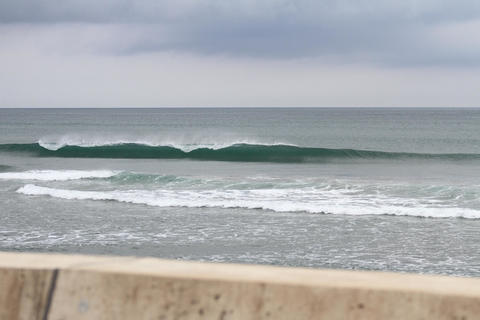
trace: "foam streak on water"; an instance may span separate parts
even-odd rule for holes
[[[433,199],[434,193],[423,197],[411,198],[401,197],[401,191],[394,195],[386,193],[368,194],[368,190],[345,188],[332,188],[328,186],[321,188],[312,187],[288,189],[260,189],[240,190],[236,189],[184,190],[170,190],[166,189],[146,190],[119,190],[97,191],[85,191],[53,188],[27,184],[16,191],[21,194],[39,196],[47,196],[70,200],[83,200],[112,201],[161,207],[183,207],[196,208],[207,207],[230,208],[259,209],[269,210],[277,212],[298,212],[355,215],[393,215],[441,218],[454,217],[470,218],[475,219],[480,218],[480,210],[458,206],[454,201],[439,198]]]
[[[107,178],[112,177],[118,174],[119,172],[108,170],[93,170],[89,171],[77,170],[28,170],[30,171],[18,172],[8,172],[0,173],[0,180],[28,180],[51,181],[62,181],[82,179],[95,178]]]

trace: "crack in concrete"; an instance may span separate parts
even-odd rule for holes
[[[56,289],[56,285],[59,272],[59,269],[54,269],[53,271],[49,289],[46,303],[45,310],[42,320],[48,320],[49,313],[50,311],[53,298],[55,289]]]

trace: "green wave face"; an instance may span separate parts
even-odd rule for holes
[[[480,154],[430,154],[389,152],[346,149],[336,149],[290,146],[286,145],[269,145],[237,144],[219,149],[202,148],[186,151],[170,146],[151,146],[139,144],[125,144],[94,146],[65,146],[55,150],[46,149],[37,143],[29,144],[0,144],[0,152],[16,152],[27,153],[33,156],[42,157],[87,158],[114,158],[137,159],[182,159],[251,162],[267,162],[290,163],[313,162],[323,162],[336,159],[400,159],[432,159],[458,161],[465,160],[480,160]]]

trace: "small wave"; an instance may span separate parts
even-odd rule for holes
[[[17,190],[18,193],[35,196],[47,196],[70,200],[85,200],[112,201],[160,207],[181,207],[200,208],[204,207],[227,208],[260,209],[278,212],[296,212],[342,214],[347,215],[393,215],[441,218],[459,217],[473,219],[480,219],[480,210],[469,208],[449,207],[438,203],[432,202],[426,205],[409,199],[378,197],[356,197],[334,190],[330,193],[323,190],[319,192],[312,189],[308,190],[294,189],[232,190],[124,190],[102,191],[85,191],[49,188],[31,184],[27,184]]]
[[[27,180],[50,181],[63,181],[93,178],[109,178],[114,176],[118,174],[119,172],[112,171],[108,170],[96,170],[92,171],[72,170],[29,170],[31,171],[17,172],[8,172],[0,173],[0,179],[5,180]]]
[[[480,154],[459,153],[455,154],[435,154],[375,151],[351,149],[337,149],[306,147],[287,145],[236,144],[217,149],[207,148],[197,148],[187,152],[171,146],[153,146],[132,143],[94,146],[64,146],[57,149],[47,149],[36,143],[29,144],[0,144],[0,151],[7,152],[25,152],[34,156],[43,157],[88,158],[115,158],[138,159],[181,159],[227,161],[296,163],[307,162],[322,162],[334,159],[379,159],[390,160],[413,159],[431,159],[457,161],[466,160],[480,160]]]
[[[4,172],[12,169],[12,167],[7,165],[0,165],[0,172]]]

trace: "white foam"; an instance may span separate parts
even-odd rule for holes
[[[107,170],[95,170],[91,171],[73,170],[29,170],[31,171],[17,172],[10,172],[0,173],[0,179],[7,180],[28,180],[51,181],[62,181],[83,179],[92,178],[108,178],[117,175],[119,172]]]
[[[167,146],[179,149],[185,152],[188,152],[196,149],[205,148],[216,150],[238,144],[245,144],[271,146],[278,145],[286,145],[295,146],[285,142],[266,142],[253,139],[239,138],[226,138],[220,141],[218,137],[188,138],[176,137],[173,139],[167,137],[161,138],[152,137],[146,138],[104,137],[90,137],[74,135],[67,135],[55,139],[47,138],[39,139],[38,144],[43,148],[54,151],[66,146],[92,147],[107,146],[126,144],[136,144],[155,147],[162,146]]]
[[[462,207],[453,207],[433,202],[423,202],[412,199],[390,198],[383,195],[375,196],[357,196],[341,190],[320,190],[312,188],[304,189],[268,189],[246,190],[131,190],[97,191],[84,191],[48,188],[29,184],[20,188],[16,192],[28,195],[41,195],[70,200],[105,200],[162,207],[190,207],[194,208],[205,207],[263,209],[279,212],[301,212],[358,215],[393,215],[431,217],[447,217],[480,218],[480,210]]]

